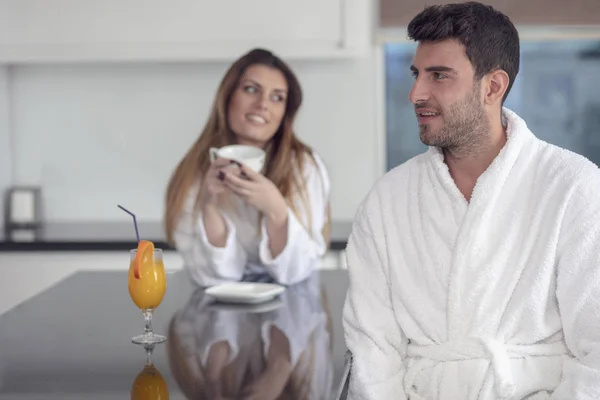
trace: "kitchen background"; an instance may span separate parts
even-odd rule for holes
[[[115,206],[119,203],[134,210],[142,222],[161,223],[165,186],[174,167],[202,129],[220,79],[233,60],[254,46],[270,48],[289,62],[298,75],[306,95],[297,124],[297,134],[321,155],[328,166],[332,184],[331,202],[334,222],[349,224],[360,201],[384,172],[424,150],[417,136],[416,122],[407,96],[412,82],[408,68],[415,45],[406,41],[405,24],[424,6],[419,0],[268,0],[244,1],[129,0],[96,2],[89,0],[0,0],[0,191],[16,185],[32,185],[41,187],[44,223],[130,223],[130,218]],[[590,0],[557,1],[531,0],[527,2],[490,0],[517,22],[523,40],[521,72],[506,105],[521,113],[537,136],[600,162],[600,125],[597,73],[600,68],[600,8]],[[79,269],[90,268],[126,268],[121,252],[56,252],[0,251],[0,313]],[[333,267],[342,267],[343,258],[332,258]],[[180,265],[174,253],[170,265]]]

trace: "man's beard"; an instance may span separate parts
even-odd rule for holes
[[[465,99],[455,103],[443,114],[444,126],[437,132],[431,132],[431,125],[419,125],[420,138],[423,143],[430,146],[434,146],[463,153],[470,153],[477,152],[478,149],[485,144],[489,130],[489,123],[482,103],[479,99],[479,85],[475,85],[473,92]]]

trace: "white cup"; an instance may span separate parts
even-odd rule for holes
[[[266,155],[265,151],[257,147],[245,145],[230,145],[219,148],[211,147],[209,150],[210,158],[211,162],[219,158],[225,158],[236,161],[245,165],[257,172],[261,172],[264,166]]]

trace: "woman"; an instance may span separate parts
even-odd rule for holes
[[[329,196],[330,184],[326,168],[318,156],[295,136],[293,129],[294,119],[302,101],[302,91],[296,76],[284,62],[270,52],[256,48],[238,59],[228,70],[221,83],[208,121],[201,135],[176,168],[167,189],[165,222],[167,238],[181,253],[193,280],[204,287],[232,280],[242,280],[247,274],[266,273],[280,284],[294,284],[307,278],[326,251],[329,239]],[[243,165],[232,168],[229,160],[221,159],[210,162],[209,148],[241,143],[261,148],[267,153],[262,175]]]

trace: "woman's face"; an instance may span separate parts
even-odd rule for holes
[[[288,84],[282,72],[277,69],[263,65],[258,64],[250,66],[246,69],[233,93],[229,104],[228,115],[228,122],[230,128],[236,136],[237,143],[256,146],[262,148],[267,144],[277,131],[285,114],[287,100]]]

